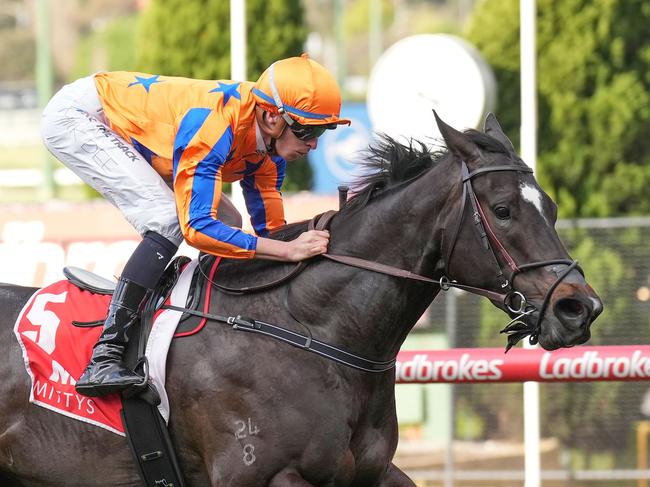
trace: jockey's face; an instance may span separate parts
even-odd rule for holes
[[[258,106],[256,109],[256,118],[264,139],[265,143],[268,147],[272,140],[275,139],[274,149],[277,154],[287,161],[292,161],[302,157],[306,156],[309,151],[317,148],[317,137],[309,138],[302,140],[290,129],[281,115],[265,110]],[[298,130],[298,134],[304,137],[308,130]],[[313,133],[322,134],[323,130],[318,130]]]
[[[293,131],[286,127],[280,136],[276,140],[275,148],[278,155],[287,161],[291,161],[306,156],[309,151],[317,149],[318,139],[314,138],[305,140],[301,140],[297,138]]]

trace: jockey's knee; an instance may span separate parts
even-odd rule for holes
[[[156,215],[147,215],[147,211],[143,211],[141,215],[138,215],[137,219],[139,223],[134,225],[136,229],[143,237],[149,232],[154,233],[163,237],[178,248],[184,239],[178,220],[175,207],[173,202],[162,202]]]

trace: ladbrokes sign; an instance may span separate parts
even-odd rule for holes
[[[514,349],[507,354],[503,354],[503,349],[464,349],[429,351],[404,351],[399,353],[396,368],[397,383],[490,382],[510,382],[533,381],[547,382],[560,381],[621,381],[650,380],[650,345],[631,346],[580,347],[549,352],[539,349],[532,350]]]

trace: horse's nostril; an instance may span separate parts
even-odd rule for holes
[[[557,313],[569,318],[580,318],[588,315],[589,311],[586,307],[582,302],[575,299],[560,299],[556,304],[555,308]]]

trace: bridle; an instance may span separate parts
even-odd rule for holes
[[[502,305],[515,316],[501,331],[509,336],[506,351],[528,335],[530,344],[536,344],[541,330],[541,323],[553,293],[559,284],[575,269],[583,273],[577,261],[569,259],[553,259],[518,265],[493,232],[472,186],[472,181],[475,177],[492,172],[509,171],[532,173],[532,169],[522,165],[503,165],[480,168],[470,172],[465,162],[461,160],[461,173],[463,190],[461,206],[444,261],[446,274],[437,280],[392,266],[356,257],[327,253],[319,256],[339,263],[396,277],[409,279],[436,285],[443,291],[456,288],[485,297]],[[462,227],[468,199],[471,205],[473,222],[483,247],[488,253],[495,269],[502,293],[483,288],[462,284],[448,277],[450,264]],[[354,355],[313,339],[309,331],[305,337],[278,326],[254,320],[237,317],[222,317],[176,307],[166,307],[228,323],[241,330],[262,333],[317,353],[352,367],[372,372],[381,372],[391,368],[396,360],[378,362]],[[556,281],[548,288],[540,308],[530,303],[523,294],[515,289],[513,284],[516,276],[527,271],[551,265],[567,266],[563,269],[553,268],[557,276]],[[276,280],[259,285],[235,288],[219,284],[206,275],[199,262],[199,269],[207,281],[220,291],[230,294],[249,294],[269,290],[289,281],[303,271],[310,261],[301,261],[289,273]],[[309,229],[326,230],[337,211],[329,211],[314,218],[309,224]],[[534,324],[527,324],[521,319],[538,311],[538,316]],[[500,255],[509,268],[507,277],[496,255]]]
[[[479,168],[470,172],[465,161],[461,159],[461,173],[463,185],[463,191],[461,207],[445,259],[445,274],[449,275],[449,266],[460,232],[465,213],[466,203],[469,199],[472,209],[472,218],[483,248],[488,254],[497,272],[496,277],[504,294],[500,294],[496,300],[501,303],[512,313],[516,315],[500,332],[508,334],[508,344],[506,351],[527,335],[531,344],[536,344],[541,330],[541,323],[553,293],[559,284],[575,269],[584,274],[577,261],[569,259],[553,259],[518,265],[491,228],[472,186],[472,179],[483,174],[500,171],[511,171],[525,173],[532,173],[533,169],[522,165],[502,165]],[[526,299],[522,293],[514,289],[514,279],[518,274],[549,265],[566,265],[566,268],[560,271],[553,269],[557,276],[556,281],[548,288],[534,324],[527,324],[521,319],[539,310]],[[494,299],[489,294],[477,291],[488,291],[463,285],[444,277],[440,281],[440,288],[445,291],[452,287],[463,289]],[[502,257],[509,269],[509,275],[505,275],[497,256],[497,252]]]

